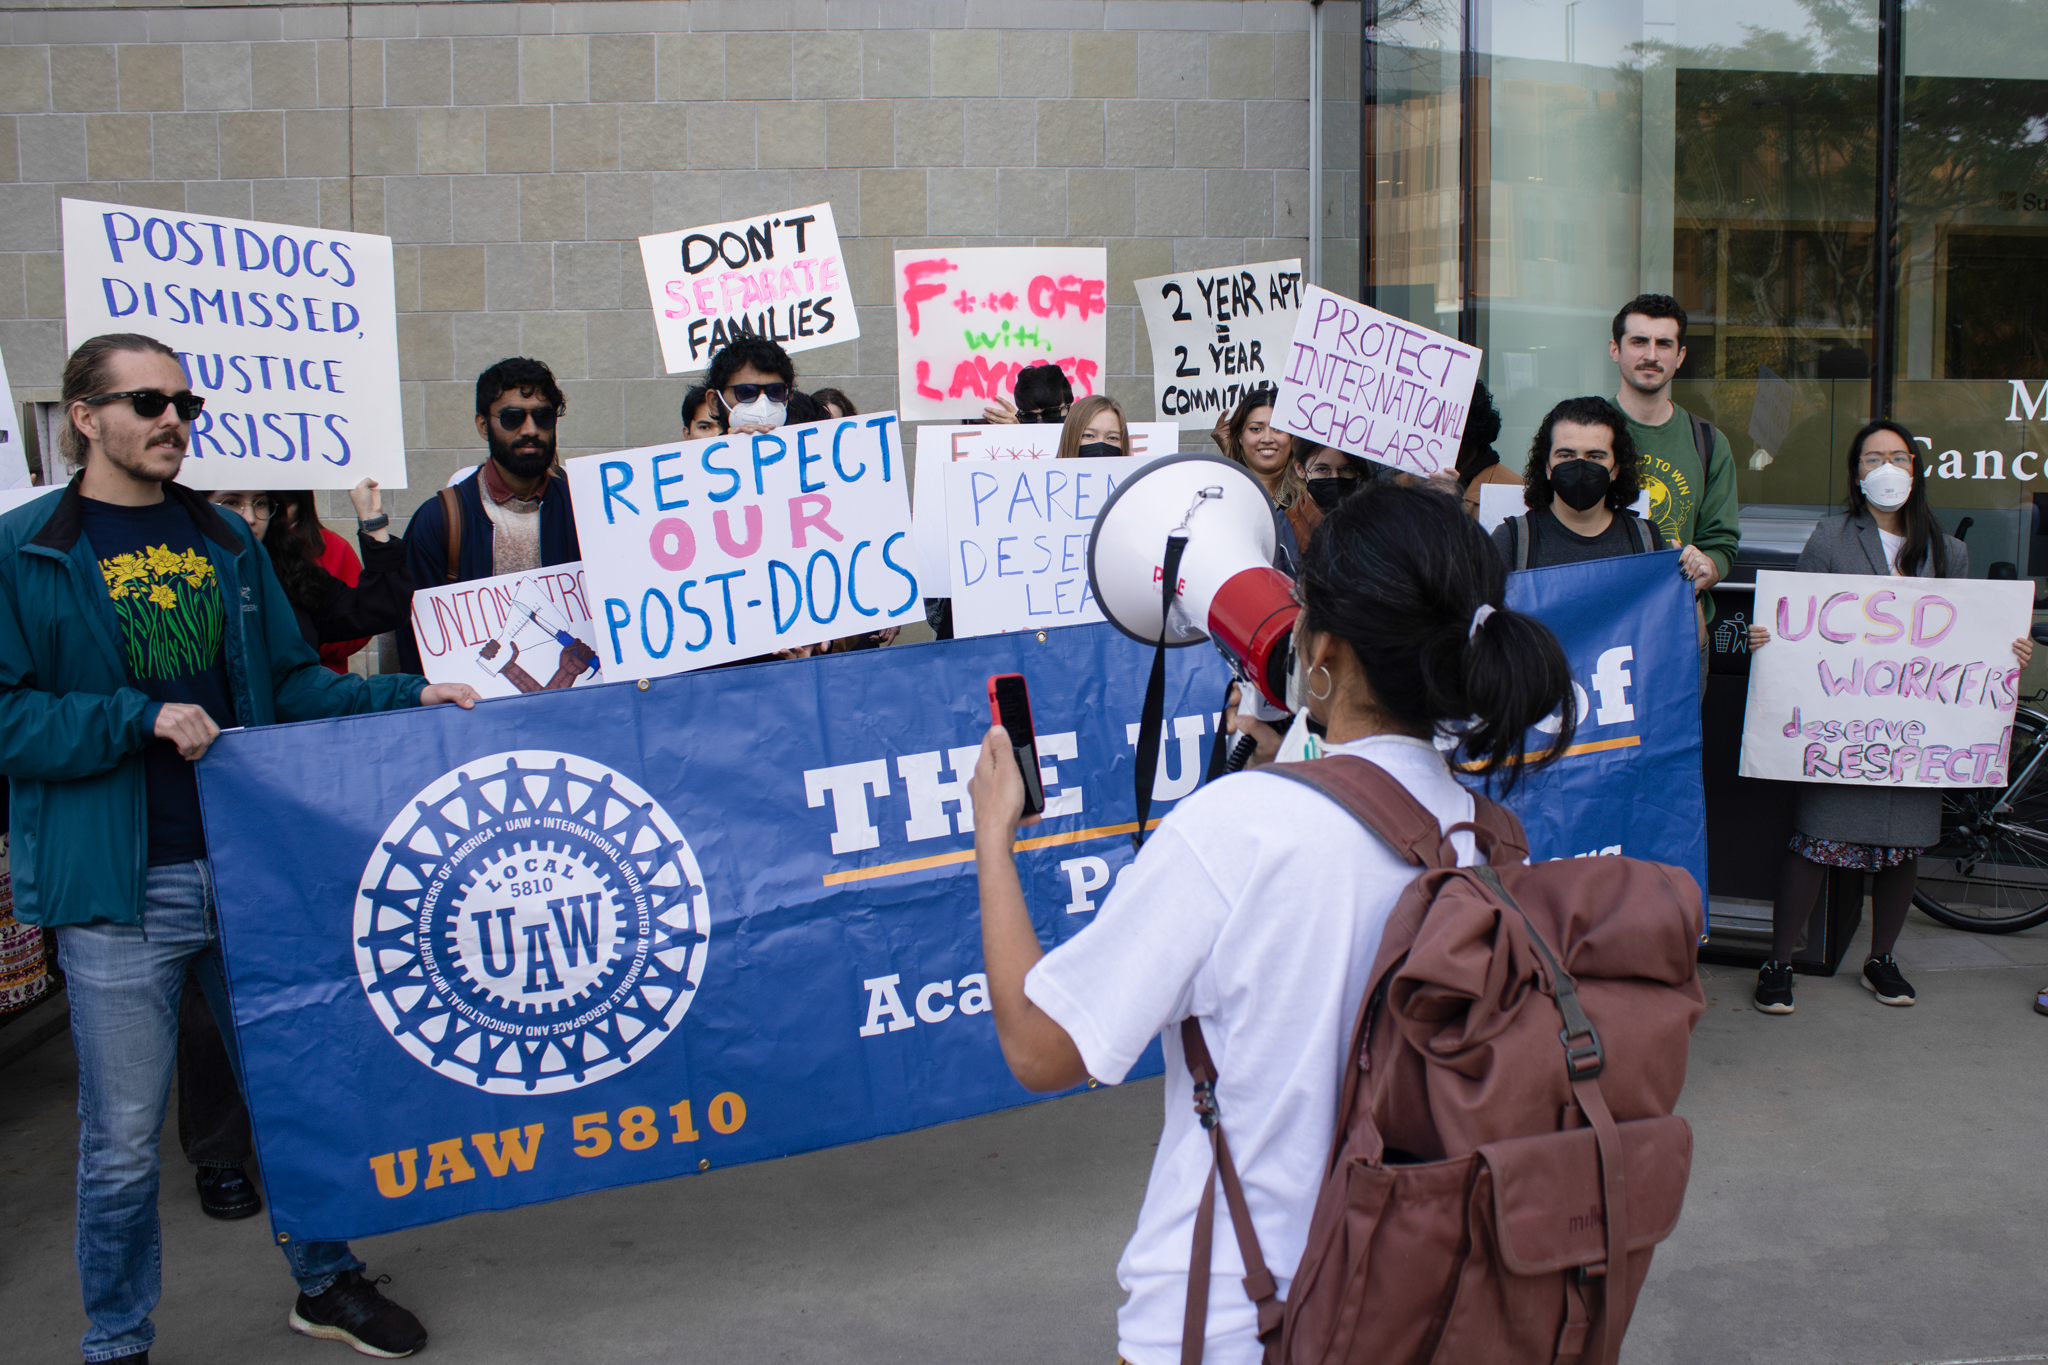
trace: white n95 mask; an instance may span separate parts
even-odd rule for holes
[[[774,403],[763,394],[752,400],[731,408],[729,412],[730,425],[735,426],[758,426],[779,427],[784,424],[787,412],[787,405]]]
[[[1864,476],[1860,487],[1869,503],[1880,510],[1890,511],[1902,506],[1910,495],[1913,484],[1913,474],[1892,464],[1886,464]]]

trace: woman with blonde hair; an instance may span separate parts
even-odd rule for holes
[[[1060,459],[1117,457],[1130,452],[1130,443],[1127,422],[1120,404],[1108,395],[1096,394],[1080,400],[1072,405],[1065,420],[1057,454]]]
[[[1296,438],[1272,426],[1273,406],[1278,392],[1269,386],[1251,389],[1239,403],[1223,433],[1224,456],[1246,467],[1260,482],[1275,506],[1276,551],[1275,566],[1292,576],[1301,558],[1301,548],[1319,517],[1314,517],[1303,476],[1295,461]]]

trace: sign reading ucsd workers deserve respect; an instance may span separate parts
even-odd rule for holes
[[[944,465],[949,564],[955,633],[963,637],[1105,620],[1090,586],[1086,549],[1095,518],[1116,487],[1158,457],[1140,454],[1114,458],[1016,461],[966,461]]]
[[[921,601],[912,552],[906,478],[897,414],[890,412],[573,459],[567,464],[601,666],[611,680],[666,675],[879,629],[917,611]]]
[[[391,241],[388,237],[65,199],[62,207],[67,334],[71,348],[103,332],[142,332],[177,351],[193,391],[207,400],[195,422],[179,481],[195,489],[344,489],[370,476],[387,488],[406,488],[405,444],[401,416]]]
[[[849,292],[831,204],[824,203],[779,214],[642,237],[639,242],[665,368],[670,374],[706,369],[713,354],[740,335],[760,335],[795,353],[859,337],[859,322]]]
[[[412,597],[411,618],[424,673],[431,682],[465,682],[485,696],[506,696],[553,690],[603,681],[583,565],[573,561],[524,573],[418,588]]]
[[[1100,248],[931,248],[895,252],[893,297],[896,303],[900,408],[905,420],[916,422],[979,417],[992,400],[1012,397],[1018,372],[1034,363],[1055,362],[1068,377],[1077,401],[1102,388],[1106,349],[1107,250]]]
[[[1278,429],[1410,473],[1426,475],[1455,462],[1482,356],[1479,349],[1311,285],[1306,293],[1281,376],[1271,423]]]
[[[1993,787],[2006,784],[2019,674],[2011,643],[2029,631],[2033,588],[2031,583],[1758,571],[1755,616],[1773,635],[1752,657],[1740,766],[1743,777],[1878,786]]]
[[[1212,270],[1188,272],[1134,281],[1153,351],[1153,379],[1158,415],[1188,430],[1211,430],[1219,416],[1229,414],[1247,391],[1276,382],[1296,327],[1304,287],[1299,259]]]

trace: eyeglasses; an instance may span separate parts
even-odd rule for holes
[[[516,406],[508,406],[496,410],[493,415],[500,428],[509,433],[523,429],[529,417],[539,431],[550,431],[556,426],[558,415],[555,409],[550,406],[523,408]]]
[[[1901,450],[1887,454],[1880,452],[1864,454],[1860,458],[1860,468],[1865,471],[1874,471],[1883,465],[1888,464],[1910,472],[1915,465],[1915,457],[1913,453]]]
[[[180,421],[190,422],[203,410],[205,399],[189,391],[184,391],[174,395],[155,390],[142,389],[95,395],[80,400],[93,408],[124,399],[129,400],[135,413],[146,420],[158,418],[168,406],[175,406]]]
[[[781,404],[786,403],[790,392],[790,385],[778,382],[764,385],[747,383],[731,385],[728,390],[740,405],[749,403],[764,395],[773,403]]]
[[[266,520],[281,511],[282,504],[268,495],[260,494],[247,495],[229,494],[215,498],[215,504],[238,513]]]

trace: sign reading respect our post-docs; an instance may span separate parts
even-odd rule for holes
[[[612,679],[651,678],[872,631],[917,618],[921,600],[914,565],[906,475],[897,414],[891,412],[585,457],[566,462],[602,670]]]
[[[1207,431],[1250,390],[1276,383],[1296,328],[1302,300],[1303,278],[1300,260],[1292,259],[1212,270],[1186,272],[1134,281],[1152,348],[1156,409],[1161,420],[1175,420],[1182,429]]]
[[[1280,430],[1413,474],[1427,475],[1455,462],[1479,369],[1481,350],[1310,284],[1281,371],[1272,424]]]
[[[955,633],[963,637],[1105,620],[1090,587],[1086,551],[1095,516],[1118,486],[1154,460],[1149,455],[1094,459],[956,462],[944,465],[949,562]]]
[[[405,442],[401,417],[392,245],[390,237],[67,199],[61,203],[68,345],[108,332],[141,332],[176,351],[193,390],[207,401],[194,423],[179,481],[194,489],[344,489],[371,477],[387,488],[406,488]]]
[[[672,374],[707,369],[711,355],[742,335],[762,336],[795,353],[857,338],[859,330],[831,205],[823,203],[777,214],[640,237],[639,243],[666,371]]]
[[[1746,777],[1895,788],[2004,786],[2021,672],[2011,645],[2030,630],[2032,583],[1758,571],[1755,601],[1757,622],[1770,628],[1772,639],[1752,656],[1739,770]]]
[[[522,573],[416,589],[410,613],[424,673],[430,682],[467,683],[484,696],[506,696],[557,690],[603,681],[583,564],[571,562]]]
[[[899,399],[904,420],[916,422],[976,418],[996,399],[1011,399],[1020,370],[1037,363],[1056,363],[1068,377],[1077,401],[1102,389],[1106,353],[1107,261],[1105,248],[1035,248],[899,249],[894,256],[893,294],[897,317]]]

